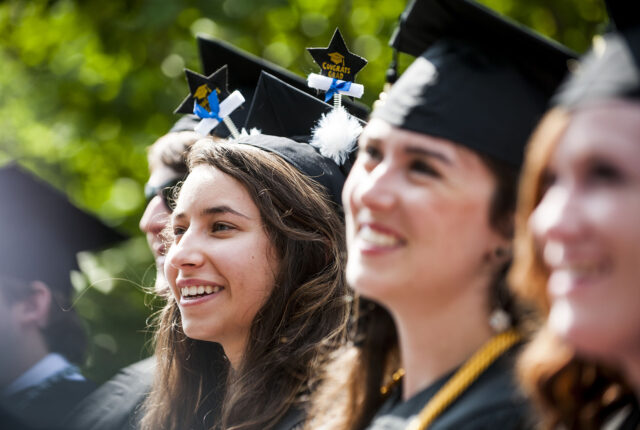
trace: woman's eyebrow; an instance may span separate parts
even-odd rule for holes
[[[219,206],[215,206],[203,209],[201,212],[202,216],[217,214],[229,213],[246,218],[247,219],[251,219],[251,218],[237,211],[226,205],[221,205]]]
[[[453,164],[450,159],[442,153],[421,147],[415,146],[409,146],[405,148],[405,152],[409,154],[416,155],[426,156],[428,157],[435,158],[449,165]]]

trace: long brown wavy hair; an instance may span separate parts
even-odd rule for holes
[[[359,307],[351,327],[350,343],[334,353],[331,360],[326,367],[322,385],[314,395],[311,411],[305,427],[310,430],[327,429],[359,430],[366,428],[387,397],[388,391],[382,392],[381,387],[391,386],[393,373],[401,366],[397,333],[395,324],[390,313],[382,306],[370,300],[358,298]],[[496,187],[493,193],[489,211],[490,224],[493,229],[506,237],[513,237],[513,214],[515,210],[517,179],[517,169],[509,165],[480,154],[479,155],[496,179]],[[509,260],[496,274],[490,288],[489,304],[494,309],[499,308],[504,310],[510,315],[513,327],[519,328],[522,320],[521,316],[525,312],[514,298],[506,284],[506,275],[510,264]]]
[[[317,383],[323,357],[343,343],[352,301],[344,280],[344,228],[336,207],[319,184],[307,177],[276,155],[247,145],[228,143],[213,144],[207,140],[197,143],[191,150],[188,161],[190,169],[202,165],[212,166],[242,183],[259,209],[265,230],[278,254],[279,264],[275,288],[252,322],[249,339],[240,367],[232,370],[219,344],[190,339],[183,333],[179,309],[174,298],[170,297],[160,316],[156,337],[157,373],[152,391],[146,402],[142,428],[147,430],[172,429],[270,429],[282,419],[291,407],[303,409],[309,393]]]
[[[545,290],[549,273],[534,242],[534,238],[527,224],[529,217],[543,197],[546,171],[553,151],[564,134],[570,121],[570,112],[555,107],[546,115],[533,135],[528,147],[521,179],[516,215],[516,230],[514,248],[514,262],[509,277],[514,292],[524,300],[532,304],[536,310],[529,320],[529,325],[537,331],[519,359],[518,371],[521,383],[538,408],[541,419],[539,427],[549,429],[556,428],[560,425],[567,429],[599,429],[611,415],[623,405],[633,401],[632,391],[624,384],[617,371],[580,357],[564,342],[543,326],[549,313],[550,303]]]

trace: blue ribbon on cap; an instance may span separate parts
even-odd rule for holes
[[[207,98],[211,111],[208,111],[197,102],[197,99],[194,104],[194,114],[202,119],[207,118],[212,118],[222,122],[222,118],[219,117],[219,103],[216,91],[214,89]]]
[[[351,81],[343,81],[333,78],[332,82],[325,96],[325,102],[329,102],[331,99],[339,90],[344,91],[348,91],[351,86]]]

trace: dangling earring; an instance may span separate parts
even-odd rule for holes
[[[498,308],[494,310],[491,314],[489,318],[489,324],[492,329],[497,333],[501,333],[507,331],[511,326],[511,316],[503,309]]]

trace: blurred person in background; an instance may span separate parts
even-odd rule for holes
[[[546,116],[533,137],[528,149],[518,203],[515,260],[511,276],[516,291],[539,310],[535,323],[540,328],[520,359],[520,374],[523,385],[539,407],[542,428],[592,429],[609,428],[637,429],[640,424],[638,405],[640,390],[640,252],[640,32],[637,13],[622,2],[610,1],[608,6],[619,32],[606,35],[583,61],[579,70],[556,95],[555,106]]]
[[[63,420],[80,401],[95,389],[95,385],[84,377],[77,366],[83,364],[86,345],[86,336],[81,321],[73,309],[70,271],[77,269],[76,254],[82,250],[93,250],[120,240],[121,236],[92,217],[70,204],[64,195],[14,165],[0,169],[0,186],[5,192],[5,201],[0,207],[0,227],[2,231],[0,245],[0,405],[7,411],[34,428],[59,428]]]

